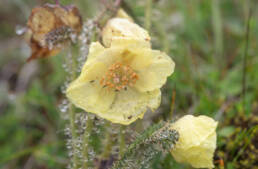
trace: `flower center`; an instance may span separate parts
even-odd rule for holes
[[[138,76],[131,67],[127,65],[123,65],[122,63],[118,62],[113,64],[108,68],[108,70],[102,78],[101,77],[100,84],[104,87],[109,87],[110,89],[114,89],[117,91],[121,91],[119,90],[124,89],[126,90],[128,85],[129,86],[132,87],[136,82],[138,80]]]

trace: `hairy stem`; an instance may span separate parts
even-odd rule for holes
[[[107,129],[105,136],[105,145],[104,150],[101,156],[102,158],[107,159],[110,155],[112,148],[113,143],[111,134],[109,130],[110,128],[110,124],[111,126],[110,122],[106,121],[105,125],[106,131]]]
[[[71,131],[72,141],[72,152],[74,153],[76,150],[76,142],[75,142],[77,137],[75,121],[75,112],[74,107],[71,102],[69,105],[68,113],[69,111],[69,118]],[[67,62],[69,67],[70,65],[70,69],[68,69],[72,72],[69,72],[71,77],[71,80],[74,80],[76,77],[76,58],[75,54],[76,46],[72,44],[71,43],[71,48],[68,54],[70,57],[68,55],[67,59],[66,64]],[[79,168],[79,164],[77,155],[75,154],[73,154],[72,165],[73,163],[73,169],[75,169]],[[70,63],[72,64],[69,64]]]
[[[152,160],[152,159],[157,152],[161,150],[164,151],[170,151],[175,145],[178,140],[179,137],[178,132],[169,128],[170,124],[171,123],[165,123],[161,122],[159,123],[154,125],[145,130],[126,150],[124,153],[123,157],[121,158],[113,164],[112,169],[131,168],[141,168],[142,163],[148,161]]]
[[[125,126],[121,126],[120,128],[119,139],[119,158],[123,158],[121,157],[123,156],[126,144],[125,143]]]
[[[83,151],[82,153],[84,161],[83,162],[82,167],[83,169],[87,169],[89,165],[89,159],[88,155],[89,145],[89,140],[90,134],[92,130],[93,126],[93,121],[89,116],[86,123],[86,127],[83,138]]]
[[[75,113],[74,108],[71,102],[69,105],[69,115],[70,125],[72,137],[72,148],[73,150],[71,151],[75,152],[76,150],[76,146],[75,139],[77,138],[76,129],[75,122],[74,124],[75,118]],[[78,158],[74,153],[73,156],[72,162],[74,167],[72,168],[77,169],[79,167],[78,164]]]

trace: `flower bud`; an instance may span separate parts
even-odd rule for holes
[[[206,116],[201,116],[195,117],[191,115],[187,115],[172,124],[171,128],[179,132],[179,140],[176,145],[174,149],[171,150],[172,155],[177,162],[188,163],[195,168],[210,168],[214,167],[213,162],[213,156],[216,146],[216,132],[217,122],[211,118]]]
[[[150,37],[147,31],[142,28],[136,24],[132,22],[127,19],[123,18],[114,18],[110,20],[109,20],[105,27],[103,28],[102,35],[103,44],[107,47],[110,47],[113,39],[132,39],[146,41],[150,41]]]

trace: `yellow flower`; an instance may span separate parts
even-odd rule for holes
[[[129,39],[142,40],[148,42],[150,41],[150,37],[147,31],[142,28],[136,24],[129,20],[125,18],[114,18],[110,20],[109,20],[105,27],[103,28],[102,35],[103,44],[107,47],[110,47],[111,43],[114,39]],[[149,45],[150,47],[150,42]]]
[[[214,168],[213,161],[213,156],[216,146],[216,132],[217,122],[211,118],[206,116],[201,116],[195,117],[191,115],[186,115],[174,123],[173,123],[171,128],[177,130],[179,133],[179,140],[176,145],[175,148],[170,151],[177,162],[184,162],[189,163],[192,167],[197,168]]]
[[[174,69],[174,62],[166,54],[156,50],[152,50],[149,46],[149,42],[135,39],[121,39],[113,39],[110,48],[105,48],[99,42],[92,43],[90,47],[88,59],[82,69],[80,76],[75,81],[71,83],[67,90],[67,96],[73,104],[87,111],[95,114],[112,122],[127,125],[139,118],[142,118],[148,107],[153,110],[159,106],[161,94],[160,89],[166,81],[167,77],[173,73]]]

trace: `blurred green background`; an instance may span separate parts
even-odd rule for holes
[[[258,1],[254,0],[153,0],[150,33],[152,37],[153,48],[165,51],[172,57],[176,64],[175,72],[169,79],[163,90],[162,103],[157,113],[153,113],[152,121],[159,119],[167,120],[171,115],[175,118],[188,114],[198,115],[203,114],[214,118],[219,121],[218,134],[218,147],[215,154],[214,161],[217,168],[257,169],[258,163],[258,63]],[[60,54],[56,56],[32,61],[27,64],[26,59],[30,56],[30,51],[22,36],[18,36],[16,32],[26,25],[27,20],[33,7],[54,1],[40,0],[0,0],[0,169],[61,169],[66,167],[69,161],[65,144],[65,138],[64,134],[65,122],[59,109],[61,103],[64,96],[61,92],[61,87],[65,81],[66,74],[62,66],[64,56]],[[102,1],[84,0],[61,0],[61,4],[77,4],[85,21],[104,10]],[[145,0],[125,0],[124,7],[137,23],[144,26]],[[189,166],[175,163],[169,154],[164,158],[157,156],[153,162],[153,169],[172,169],[189,168]],[[246,93],[244,98],[242,94],[243,84],[243,64],[246,41],[246,28],[250,8],[251,10],[248,52],[246,56]],[[242,103],[245,97],[245,104]]]

